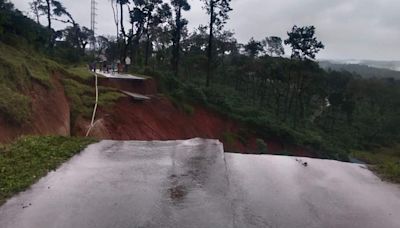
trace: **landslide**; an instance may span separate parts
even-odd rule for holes
[[[150,100],[142,101],[137,101],[130,97],[125,97],[121,98],[110,108],[106,108],[100,107],[97,114],[97,120],[91,132],[90,136],[100,139],[125,140],[174,140],[195,138],[196,137],[218,139],[223,142],[225,151],[244,153],[259,153],[282,154],[315,157],[315,154],[308,149],[297,146],[285,144],[278,139],[264,139],[258,138],[256,133],[252,131],[247,127],[243,125],[201,105],[180,104],[166,96],[161,94],[149,94]],[[89,120],[80,119],[74,127],[74,134],[84,136],[89,125]]]
[[[59,67],[56,63],[45,58],[29,50],[19,50],[7,45],[0,43],[0,142],[9,142],[22,135],[30,134],[39,135],[47,135],[51,134],[62,135],[70,135],[70,110],[68,102],[64,92],[64,88],[58,75],[49,76]]]
[[[78,117],[85,118],[91,115],[92,108],[94,104],[94,87],[90,85],[92,77],[91,73],[61,65],[51,60],[34,50],[28,47],[22,48],[16,48],[7,44],[0,42],[0,143],[8,143],[24,135],[52,135],[71,136],[71,126]],[[102,94],[100,97],[100,104],[106,107],[117,99],[123,95],[116,90],[101,87]]]
[[[197,137],[218,139],[224,142],[226,151],[248,153],[262,153],[291,154],[307,156],[315,156],[309,150],[296,146],[288,145],[278,139],[258,137],[256,133],[244,125],[237,122],[200,104],[193,104],[181,103],[167,96],[158,93],[156,80],[149,78],[143,81],[99,78],[99,107],[96,118],[96,123],[90,136],[100,139],[129,140],[166,140],[187,139]],[[0,143],[8,143],[24,135],[42,135],[85,136],[90,124],[90,120],[95,100],[94,76],[83,67],[74,67],[61,65],[30,49],[15,48],[0,42]],[[151,99],[147,101],[137,101],[120,92],[125,91],[148,95]]]

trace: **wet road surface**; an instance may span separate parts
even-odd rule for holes
[[[400,228],[400,191],[398,186],[382,182],[369,171],[359,165],[325,160],[261,155],[224,154],[222,144],[215,140],[194,139],[183,141],[153,142],[121,141],[105,141],[89,146],[85,151],[71,159],[56,171],[52,172],[28,190],[11,199],[0,208],[0,228],[76,228],[94,227],[98,228],[159,227],[360,227]]]
[[[362,165],[326,160],[265,155],[259,156],[255,155],[225,154],[229,174],[231,198],[233,199],[236,222],[236,227],[275,227],[356,228],[400,228],[400,189],[398,185],[394,185],[383,182],[371,172]]]

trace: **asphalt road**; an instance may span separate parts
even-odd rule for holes
[[[400,190],[398,186],[382,182],[369,171],[359,165],[324,160],[262,155],[223,154],[222,144],[214,140],[194,139],[185,141],[154,142],[116,141],[105,141],[92,145],[58,169],[43,178],[30,189],[11,199],[0,208],[0,228],[81,228],[181,227],[354,227],[400,228]]]

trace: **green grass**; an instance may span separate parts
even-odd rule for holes
[[[87,70],[85,66],[62,66],[38,53],[28,48],[20,50],[7,45],[0,42],[0,113],[10,121],[17,124],[24,124],[29,123],[31,112],[31,99],[27,93],[30,89],[32,80],[34,80],[47,88],[51,88],[51,75],[55,72],[59,72],[63,76],[62,81],[64,85],[66,94],[70,101],[72,122],[79,116],[86,118],[90,118],[95,100],[95,94],[94,87],[92,84],[93,74]],[[100,88],[99,103],[100,107],[105,108],[112,106],[118,98],[125,96],[114,89],[108,88]]]
[[[102,88],[102,86],[99,90],[99,100],[98,105],[101,107],[106,107],[104,108],[111,107],[119,98],[127,96],[120,92],[109,88]]]
[[[66,69],[67,73],[71,76],[76,79],[80,79],[84,81],[90,81],[93,77],[93,73],[88,70],[87,67],[83,66],[80,66],[76,67],[71,67]]]
[[[239,136],[237,134],[230,132],[224,132],[222,135],[223,142],[230,146],[233,146],[237,141]]]
[[[91,85],[94,75],[87,68],[83,66],[79,66],[77,67],[73,67],[67,68],[64,72],[67,77],[63,79],[64,88],[67,96],[70,100],[71,106],[71,118],[73,122],[79,115],[85,118],[90,118],[92,113],[95,100],[95,92],[94,85]],[[103,108],[107,108],[112,106],[118,99],[125,96],[117,90],[112,88],[103,87],[99,87],[99,101],[98,105]]]
[[[46,175],[49,171],[54,170],[67,160],[84,149],[88,145],[95,142],[93,139],[55,136],[37,137],[39,136],[31,136],[29,137],[24,137],[9,145],[0,146],[0,205],[4,203],[6,199],[17,193],[26,189],[42,177]]]
[[[95,91],[94,86],[90,86],[82,83],[70,78],[65,78],[63,81],[65,92],[70,101],[71,105],[71,121],[73,122],[79,116],[86,118],[90,118],[92,113],[95,100]],[[99,87],[99,107],[106,108],[110,107],[120,98],[126,96],[113,88]]]
[[[34,51],[29,49],[23,50],[16,49],[7,45],[0,43],[0,82],[6,83],[13,84],[12,87],[16,86],[18,88],[26,88],[31,80],[34,79],[38,81],[42,84],[46,86],[51,87],[50,78],[52,72],[61,68],[61,66],[55,62]]]
[[[383,148],[372,151],[352,151],[352,157],[356,158],[369,164],[370,168],[374,171],[380,176],[384,179],[393,182],[400,183],[400,144],[392,148]]]
[[[60,69],[60,65],[29,49],[23,50],[19,50],[4,44],[0,42],[0,113],[9,120],[18,124],[23,124],[29,122],[30,114],[30,98],[26,92],[29,91],[32,80],[34,80],[47,88],[51,87],[50,77],[53,71]]]
[[[30,99],[26,96],[15,92],[3,84],[0,84],[0,113],[3,113],[7,120],[19,124],[28,123],[30,119]]]

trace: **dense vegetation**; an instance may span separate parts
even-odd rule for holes
[[[4,146],[0,145],[0,205],[9,197],[14,194],[24,190],[34,183],[50,171],[54,170],[60,165],[71,157],[85,148],[89,144],[94,142],[94,139],[82,138],[59,137],[56,136],[52,137],[24,137],[9,145]]]
[[[13,8],[4,0],[0,0],[1,16],[0,20],[1,42],[11,42],[7,37],[21,36],[39,52],[63,63],[77,63],[106,57],[108,62],[125,62],[127,56],[132,60],[131,71],[152,76],[158,79],[164,92],[178,102],[187,103],[198,102],[217,110],[248,125],[251,130],[264,138],[279,138],[287,143],[305,145],[316,150],[321,156],[346,160],[350,149],[367,149],[385,146],[391,147],[400,141],[400,82],[392,79],[385,79],[377,77],[365,79],[351,72],[324,70],[315,62],[316,55],[325,46],[316,38],[314,26],[293,27],[286,38],[269,36],[260,41],[251,38],[247,44],[238,44],[233,32],[224,30],[224,24],[229,20],[230,0],[203,0],[205,12],[209,15],[209,23],[191,32],[187,29],[187,21],[184,17],[184,12],[191,9],[187,0],[175,0],[168,4],[169,1],[157,0],[142,1],[136,0],[113,0],[111,5],[115,16],[116,36],[102,37],[93,37],[93,32],[79,26],[60,1],[32,1],[32,7],[38,18],[45,17],[49,20],[46,27],[32,21]],[[51,25],[52,20],[66,21],[66,28],[56,32]],[[291,58],[284,57],[283,43],[292,47]],[[96,49],[87,49],[87,43],[96,42]],[[84,109],[86,105],[82,103],[76,110]],[[82,94],[75,94],[76,99],[82,98]],[[241,137],[247,137],[245,131]],[[128,10],[130,14],[123,14]]]
[[[19,11],[15,9],[12,4],[4,0],[0,0],[0,112],[6,119],[14,124],[21,125],[26,125],[30,123],[31,113],[31,99],[29,92],[33,82],[38,83],[48,89],[52,89],[51,75],[57,72],[62,76],[61,81],[64,85],[65,91],[71,103],[71,112],[72,122],[79,116],[88,117],[91,115],[95,94],[91,85],[92,81],[92,74],[83,67],[76,67],[82,64],[81,60],[88,58],[87,54],[79,51],[82,47],[74,46],[69,39],[71,33],[66,31],[52,31],[51,33],[58,34],[63,34],[69,38],[63,41],[58,38],[52,41],[58,44],[50,48],[48,42],[49,30],[25,16]],[[109,88],[100,88],[101,92],[99,100],[99,104],[104,107],[109,105],[123,95]],[[71,15],[62,8],[66,14]],[[78,38],[82,41],[84,38]]]
[[[400,149],[400,145],[389,148],[377,148],[371,151],[353,151],[351,155],[369,164],[373,171],[376,171],[384,180],[388,180],[394,182],[400,183],[400,152],[399,154]]]

